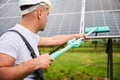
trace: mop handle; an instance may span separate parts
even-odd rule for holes
[[[79,33],[84,33],[84,27],[85,15],[85,0],[82,0],[82,4],[80,5],[82,5],[81,10],[81,16],[80,25],[80,29]]]
[[[76,41],[75,39],[72,39],[72,41],[70,41],[72,43],[68,44],[67,46],[59,51],[57,51],[53,53],[50,55],[53,59],[55,59],[63,54],[67,51],[73,47],[79,47],[83,42],[82,38],[77,39]],[[90,35],[92,32],[94,32],[97,28],[93,28],[90,32],[87,33],[86,36]],[[69,41],[68,42],[69,42]]]
[[[99,28],[96,27],[94,28],[85,35],[86,36],[90,35],[90,34]]]

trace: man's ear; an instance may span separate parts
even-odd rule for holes
[[[37,16],[38,20],[41,20],[41,15],[42,11],[43,10],[39,9],[37,11]]]

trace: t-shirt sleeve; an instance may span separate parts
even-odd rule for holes
[[[17,37],[15,37],[16,34],[13,35],[13,33],[9,34],[9,33],[10,32],[6,33],[5,34],[1,36],[0,41],[0,53],[5,54],[6,54],[15,58],[17,58],[18,48],[19,50],[19,45]]]

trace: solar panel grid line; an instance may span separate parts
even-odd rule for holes
[[[90,39],[107,39],[116,38],[114,39],[119,38],[120,38],[120,36],[118,35],[111,36],[113,35],[109,36],[105,36],[101,35],[103,36],[88,36],[85,38]]]
[[[71,18],[66,15],[64,18],[63,23],[61,29],[60,34],[64,34],[64,33],[68,32],[69,25],[72,24],[70,22]]]
[[[64,27],[67,27],[67,29],[65,29],[66,31],[64,31],[64,29],[61,29],[62,30],[60,34],[64,34],[65,33],[65,34],[69,34],[69,32],[71,32],[72,29],[71,28],[73,22],[72,21],[74,20],[72,18],[74,18],[74,15],[73,14],[69,16],[64,18],[70,18],[68,21],[69,23],[67,23],[67,26],[66,24],[65,21],[67,21],[64,19],[64,23],[63,24]],[[72,8],[71,8],[71,12],[74,12],[75,9],[75,5],[73,5],[71,6],[71,3],[70,2],[68,6],[71,6]],[[72,4],[76,4],[76,2],[77,0],[75,0]],[[64,15],[67,16],[67,15]],[[69,7],[68,7],[69,8]],[[66,32],[66,33],[65,32]]]
[[[10,2],[8,3],[4,6],[9,5],[15,5],[19,3],[17,2]],[[4,5],[1,3],[0,3],[0,4]],[[5,7],[1,8],[2,9]]]
[[[73,24],[71,24],[73,20],[72,19],[74,15],[72,13],[70,23],[68,31],[67,35],[68,34],[70,34],[71,29],[72,25]],[[75,5],[74,4],[72,12],[73,11],[75,10]],[[77,0],[75,2],[75,4],[77,4]]]
[[[7,3],[11,0],[8,0],[1,6],[0,7],[1,10],[6,4],[7,6]]]
[[[60,33],[62,27],[62,23],[63,25],[65,15],[62,15],[62,18],[60,22],[60,25],[59,25],[57,34],[61,34]]]
[[[92,13],[93,17],[93,24],[95,27],[95,17],[94,13]],[[92,1],[92,10],[94,10],[94,4],[93,6],[94,2],[93,0]]]
[[[0,16],[1,16],[5,15],[2,13],[6,13],[6,9],[5,11],[6,7],[3,8],[5,9],[1,9],[0,12],[1,15]]]
[[[99,17],[96,20],[99,20],[99,21],[96,21],[100,23],[96,23],[97,25],[96,26],[104,26],[105,24],[104,24],[104,18],[102,14],[103,12],[99,13],[99,15],[97,15]],[[106,33],[100,33],[98,34],[99,37],[100,35],[106,35],[107,36]],[[99,15],[101,15],[99,16]],[[99,18],[100,17],[100,18]]]
[[[10,24],[12,20],[8,21],[10,20],[4,20],[2,24],[0,24],[2,29],[1,30],[0,32],[3,33],[5,32],[3,31],[7,31],[6,30]],[[5,25],[7,26],[1,26],[5,24],[6,21],[8,24]]]
[[[82,12],[71,12],[67,13],[54,13],[49,15],[55,15],[53,16],[58,15],[65,15],[76,14],[80,14]],[[102,11],[87,11],[84,13],[91,13],[104,12],[112,12],[110,11],[116,12],[120,11],[120,10],[106,10]],[[2,17],[1,15],[0,19],[15,18],[20,18],[22,16],[17,15],[19,16],[11,16],[7,17],[7,16]]]
[[[116,18],[113,13],[114,12],[112,12],[114,19],[118,32],[120,35],[120,30],[118,24],[116,20]]]
[[[52,21],[52,23],[49,23],[52,25],[48,27],[50,27],[46,35],[46,36],[50,36],[49,35],[51,31],[53,23],[54,25],[55,18],[57,18],[56,14]],[[61,6],[58,6],[58,8],[59,10]]]
[[[75,6],[73,11],[71,12],[80,12],[81,9],[80,4],[82,0],[74,0],[71,5],[72,6],[70,7]],[[74,2],[75,2],[75,3],[74,4]]]
[[[71,29],[72,25],[71,22],[72,24],[72,19],[70,21],[69,29],[68,27],[68,33],[66,34],[70,34]],[[73,18],[73,15],[71,15],[71,18],[72,18]]]
[[[65,15],[63,15],[61,21],[57,34],[59,34],[62,27],[62,26],[64,19]],[[64,12],[67,8],[68,2],[67,2],[65,7],[64,10]],[[61,6],[62,6],[62,5],[61,4]]]
[[[66,9],[66,12],[73,12],[73,9],[74,3],[76,0],[73,2],[68,1],[68,5]],[[72,6],[70,5],[73,4]]]
[[[0,3],[3,4],[8,0],[0,0]]]
[[[58,13],[64,13],[66,8],[67,8],[68,1],[66,0],[62,1],[64,0],[60,1],[59,5],[61,6],[59,10],[58,9]],[[57,9],[57,6],[56,7]]]
[[[117,0],[110,0],[110,4],[112,5],[112,9],[119,8],[120,10],[120,5],[119,7],[120,3],[118,6],[117,3],[118,5]],[[116,5],[114,5],[115,2]]]
[[[56,35],[57,34],[60,23],[61,23],[62,15],[60,15],[56,17],[53,25],[51,25],[52,27],[51,31],[49,36],[53,36],[50,34],[54,32],[55,34],[53,35]],[[49,26],[48,25],[48,27],[49,27]]]
[[[49,35],[51,31],[53,23],[54,25],[54,21],[56,17],[57,16],[53,17],[53,19],[51,23],[50,24],[52,25],[49,25],[49,29],[46,29],[49,31],[46,31],[46,36],[50,36]]]
[[[14,2],[18,2],[18,0],[11,0],[10,3]]]
[[[105,15],[104,17],[104,12],[102,12],[103,22],[104,20],[104,24],[106,27]],[[102,10],[103,10],[102,3],[102,1],[100,0],[100,2]]]
[[[82,12],[70,12],[66,13],[54,13],[49,15],[63,15],[76,14],[80,14]],[[92,13],[105,12],[115,11],[117,11],[115,12],[120,11],[120,9],[116,9],[118,10],[107,10],[101,11],[103,10],[97,11],[87,11],[84,13]]]
[[[104,26],[107,26],[106,23],[104,12],[102,12],[103,22],[104,20]],[[101,8],[103,10],[102,4],[102,0],[100,0]],[[105,34],[108,36],[108,33]]]
[[[120,4],[117,3],[119,3],[118,0],[116,0],[116,6],[117,4],[120,8]]]
[[[112,16],[113,17],[112,15],[111,20],[109,17],[110,20],[108,21],[107,19],[107,23],[110,27],[110,31],[109,35],[113,35],[114,33],[118,32],[114,30],[117,28],[114,28],[115,27],[115,23],[116,22],[112,21],[113,20]],[[112,28],[113,26],[113,29]],[[111,34],[111,33],[112,33],[112,34]]]
[[[94,26],[96,24],[94,22],[96,21],[93,20],[94,16],[93,18],[93,13],[89,14],[90,13],[86,13],[86,18],[88,19],[85,19],[85,27],[90,27]],[[89,23],[89,26],[88,25]]]
[[[120,9],[116,9],[114,10],[107,10],[101,11],[103,10],[91,11],[87,11],[84,13],[92,13],[103,12],[107,12],[116,11],[120,11]],[[80,13],[82,12],[77,12]],[[75,14],[76,14],[76,13],[75,12]]]
[[[80,14],[82,12],[68,12],[64,13],[54,13],[49,15],[65,15],[76,14]]]
[[[104,10],[111,10],[109,6],[108,0],[102,0],[102,5]],[[107,4],[107,8],[106,6]]]
[[[118,32],[120,35],[120,30],[117,23],[116,19],[113,13],[113,10],[112,12],[113,18],[115,22]],[[110,0],[109,2],[111,10],[112,8],[112,6]]]
[[[119,27],[120,25],[120,14],[116,14],[116,21],[118,24]],[[118,13],[120,13],[119,11]]]
[[[21,16],[12,16],[8,17],[0,17],[0,19],[12,19],[21,18]]]
[[[20,12],[19,10],[15,10],[17,9],[16,6],[16,4],[15,6],[13,5],[6,5],[2,10],[1,8],[0,16],[5,17],[10,16],[14,16]]]
[[[11,17],[13,14],[13,16],[17,14],[17,11],[13,10],[12,12],[12,9],[16,8],[14,6],[10,6],[9,11],[11,11]],[[7,16],[7,12],[6,15],[4,16]]]
[[[70,24],[71,18],[72,15],[68,17],[68,15],[63,14],[65,15],[64,20],[63,24],[62,22],[62,27],[60,33],[61,34],[68,34],[69,29],[68,31],[69,28],[70,30],[70,26],[71,22]],[[69,13],[69,10],[73,11],[74,6],[71,6],[71,4],[68,0],[67,6],[68,4],[68,7],[66,7],[65,12],[68,11]],[[75,0],[73,3],[74,5]],[[70,6],[72,7],[69,7]],[[72,9],[69,9],[70,8]],[[68,28],[65,28],[66,27]]]
[[[119,4],[120,2],[120,0],[119,1],[117,0],[116,4],[119,5],[119,6],[120,9],[120,4]]]
[[[6,10],[4,10],[4,14],[3,12],[2,16],[6,16],[8,14]],[[6,7],[5,7],[6,9],[8,8]]]
[[[53,22],[51,23],[51,27],[53,24],[56,24],[54,23],[56,19],[54,19],[58,17],[56,16],[58,15],[54,15],[56,17],[54,18],[53,17]],[[57,8],[57,10],[59,10],[61,6],[62,5],[58,5]],[[48,32],[51,33],[51,30]],[[55,26],[58,27],[58,25]],[[49,28],[51,29],[53,27]],[[49,35],[48,33],[47,37]],[[50,26],[49,25],[49,27],[50,27]],[[53,16],[53,15],[52,15],[52,16]]]
[[[99,26],[100,23],[103,23],[104,25],[103,20],[103,18],[102,14],[103,12],[99,13],[94,13],[95,15],[95,26],[99,25],[97,26]],[[101,21],[102,21],[103,22],[101,22]]]
[[[93,11],[100,10],[101,10],[101,7],[100,0],[93,0],[94,4],[92,5],[94,5]],[[94,6],[96,6],[97,4],[97,7]]]
[[[70,32],[72,29],[71,30],[73,19],[74,15],[72,13],[70,23],[68,31],[68,34],[70,34]],[[74,4],[72,11],[74,11],[76,6]],[[75,4],[77,4],[77,0],[75,2]],[[74,27],[74,26],[73,25],[73,27]]]

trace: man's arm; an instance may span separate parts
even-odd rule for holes
[[[52,59],[48,54],[45,54],[38,57],[39,58],[32,59],[28,61],[18,65],[14,66],[15,59],[12,57],[8,55],[0,53],[0,80],[21,80],[27,76],[32,73],[36,70],[41,69],[39,70],[44,70],[48,68],[50,63],[51,63]]]
[[[83,34],[70,34],[68,35],[59,35],[51,37],[40,37],[40,41],[38,46],[56,46],[61,45],[65,43],[69,40],[75,38],[77,39],[81,37],[81,38],[85,39],[85,35]]]

